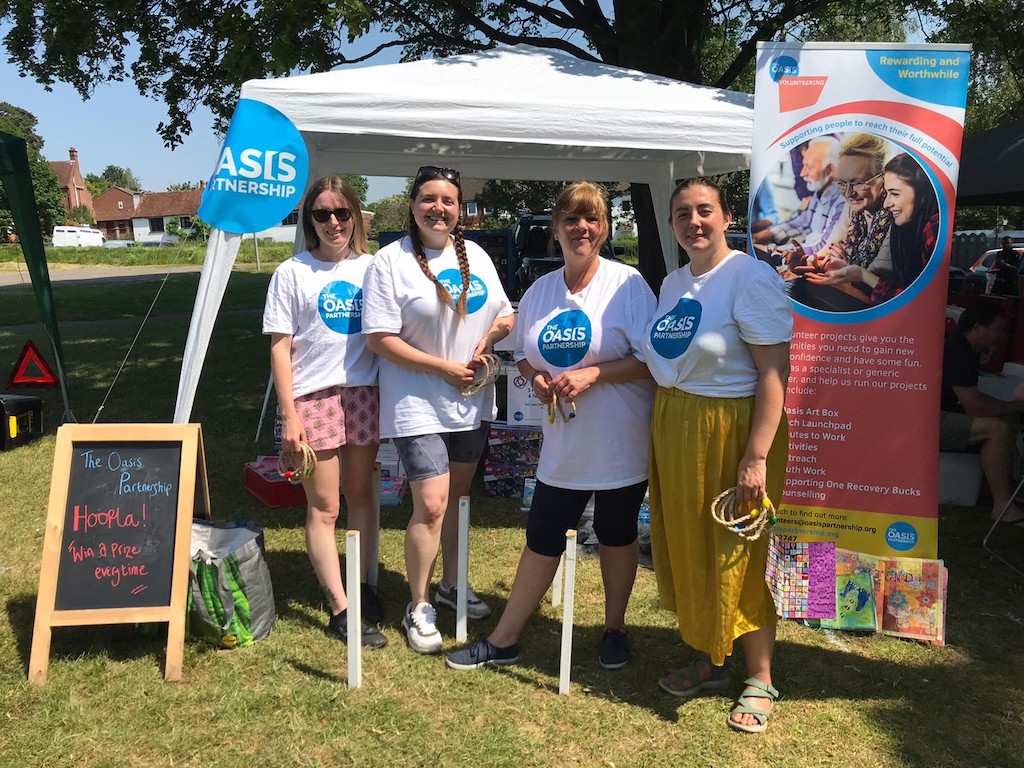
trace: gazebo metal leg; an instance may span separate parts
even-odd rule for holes
[[[1024,478],[1022,478],[1011,497],[1004,506],[983,539],[982,546],[990,555],[1004,564],[1020,576],[1024,577],[1024,570],[1022,570],[988,546],[989,539],[1001,522],[1007,511],[1018,495],[1024,487]]]

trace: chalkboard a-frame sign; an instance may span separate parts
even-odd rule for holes
[[[50,492],[29,669],[29,681],[40,685],[46,682],[52,627],[145,622],[168,622],[165,680],[180,680],[183,654],[192,516],[209,517],[209,496],[201,431],[199,424],[68,424],[58,430]]]

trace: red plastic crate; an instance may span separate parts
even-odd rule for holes
[[[302,485],[294,486],[277,473],[277,457],[267,456],[245,464],[245,489],[267,507],[274,508],[306,506],[306,498]]]

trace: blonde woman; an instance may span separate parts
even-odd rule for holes
[[[605,596],[604,630],[598,653],[599,664],[605,669],[620,669],[632,658],[626,627],[626,611],[636,574],[638,558],[637,517],[646,490],[648,436],[654,385],[639,355],[640,337],[655,308],[654,296],[643,277],[634,268],[599,257],[608,235],[608,209],[602,188],[588,182],[576,182],[561,192],[552,213],[553,238],[561,245],[565,267],[541,277],[527,291],[519,305],[520,332],[516,355],[521,374],[530,381],[539,399],[552,409],[552,417],[543,426],[544,440],[537,472],[537,485],[527,523],[526,542],[506,609],[491,635],[449,655],[447,665],[459,671],[518,661],[520,634],[550,584],[565,546],[565,530],[577,527],[591,495],[595,496],[594,529],[600,542],[599,553]]]

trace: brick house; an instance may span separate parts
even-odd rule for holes
[[[133,192],[124,188],[112,186],[94,199],[94,208],[97,227],[101,229],[108,240],[132,238],[133,233],[131,220],[142,196],[142,191]]]
[[[80,170],[77,151],[73,146],[69,151],[69,160],[63,161],[49,161],[58,178],[59,184],[63,194],[63,204],[66,212],[70,212],[74,208],[80,205],[84,206],[95,216],[94,202]]]
[[[482,180],[466,179],[460,181],[463,200],[460,213],[461,222],[465,228],[470,229],[478,228],[487,214],[483,206],[477,203],[477,198],[481,193],[486,182]]]
[[[173,242],[174,238],[166,234],[168,224],[172,221],[177,222],[183,230],[192,230],[192,220],[196,217],[206,182],[200,182],[200,189],[144,193],[134,210],[131,219],[131,227],[135,240],[140,243],[149,242]]]

